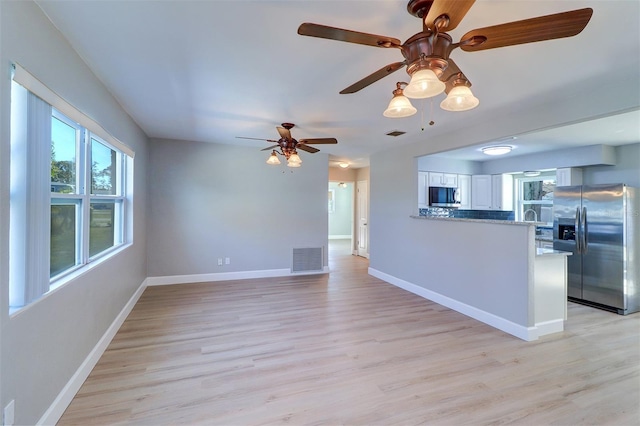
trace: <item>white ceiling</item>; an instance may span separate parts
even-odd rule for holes
[[[413,102],[420,112],[406,119],[390,119],[382,116],[397,81],[409,81],[403,69],[352,95],[339,95],[339,91],[387,64],[403,60],[399,50],[377,48],[297,35],[297,28],[303,21],[406,39],[421,29],[420,21],[406,12],[407,1],[384,0],[355,1],[303,0],[276,1],[168,0],[129,1],[37,0],[40,7],[149,137],[232,144],[265,148],[268,142],[241,140],[237,136],[278,139],[275,127],[284,121],[297,124],[292,133],[295,139],[337,137],[339,144],[317,146],[332,159],[348,160],[355,167],[367,165],[369,154],[424,139],[423,126],[435,135],[457,128],[462,116],[467,123],[496,119],[496,111],[534,99],[553,99],[567,85],[626,72],[640,72],[640,4],[637,0],[617,1],[492,1],[477,0],[458,28],[449,33],[455,41],[471,29],[586,7],[594,8],[593,17],[583,32],[575,37],[471,53],[455,50],[451,56],[473,84],[473,92],[481,100],[478,108],[462,113],[446,112],[437,107],[445,95],[439,95],[433,104],[423,101]],[[588,145],[596,139],[612,145],[640,142],[638,111],[623,115],[524,135],[513,141],[521,154],[531,150],[552,149],[568,144]],[[408,132],[397,139],[384,135],[394,129]],[[474,157],[478,150],[470,149],[452,155]],[[434,119],[434,127],[424,124]]]

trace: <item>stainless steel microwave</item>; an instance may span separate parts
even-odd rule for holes
[[[435,207],[454,207],[452,208],[460,207],[460,201],[459,194],[457,188],[443,187],[429,187],[428,191],[429,193],[429,205]]]

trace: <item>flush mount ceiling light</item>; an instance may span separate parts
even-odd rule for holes
[[[484,154],[493,156],[497,156],[506,154],[512,151],[512,147],[510,146],[502,145],[504,146],[491,146],[482,148],[481,150]]]
[[[536,177],[540,175],[542,173],[539,171],[524,171],[523,174],[526,177]]]
[[[345,162],[340,162],[338,163],[339,167],[344,169],[349,167],[349,163]]]
[[[455,49],[472,52],[575,36],[585,28],[594,12],[590,7],[474,29],[465,33],[456,43],[447,32],[456,29],[474,4],[476,0],[410,0],[406,6],[407,12],[420,20],[421,30],[403,42],[397,38],[312,23],[302,23],[297,30],[300,35],[327,39],[381,48],[391,48],[400,50],[404,60],[388,64],[341,91],[340,95],[354,93],[405,67],[411,79],[404,91],[404,98],[426,98],[438,95],[444,90],[450,95],[441,105],[447,111],[465,111],[475,107],[480,103],[473,95],[469,96],[471,84],[467,80],[466,89],[455,90],[455,79],[464,76],[450,56]],[[403,98],[402,112],[392,114],[393,108],[386,108],[384,115],[393,118],[410,116],[411,109]],[[503,70],[499,69],[495,74],[497,79]],[[506,65],[499,63],[500,69]]]

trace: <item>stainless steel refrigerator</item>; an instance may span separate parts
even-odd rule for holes
[[[567,258],[569,300],[613,311],[624,315],[634,312],[640,311],[640,231],[640,202],[638,189],[621,184],[607,184],[603,185],[556,187],[554,194],[554,226],[553,231],[554,249],[574,253]]]

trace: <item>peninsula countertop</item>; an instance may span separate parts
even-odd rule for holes
[[[409,216],[414,219],[425,220],[456,221],[463,222],[484,223],[505,225],[530,226],[540,226],[547,224],[543,222],[519,221],[490,219],[454,218],[442,216]],[[555,250],[551,248],[536,248],[536,256],[569,256],[573,254],[570,252]]]
[[[411,215],[410,218],[424,220],[433,220],[456,221],[462,222],[485,223],[500,224],[504,225],[533,226],[540,226],[547,224],[543,222],[523,221],[504,220],[494,219],[483,219],[461,218],[456,218],[441,216],[423,216]]]

